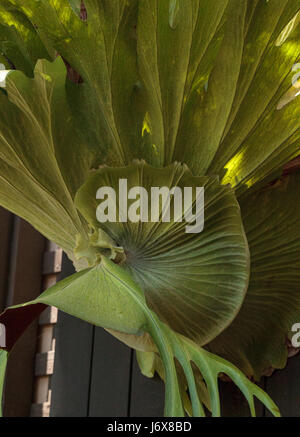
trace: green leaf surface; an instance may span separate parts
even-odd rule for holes
[[[195,174],[205,174],[220,144],[234,98],[239,74],[244,42],[243,36],[246,7],[247,2],[238,0],[231,0],[226,10],[221,32],[222,42],[208,77],[206,86],[200,82],[198,76],[194,77],[189,95],[182,113],[181,128],[177,139],[175,159],[186,162]],[[198,25],[200,29],[206,18],[210,24],[210,20],[221,8],[222,13],[227,2],[216,2],[206,2],[209,9],[209,16],[200,18]],[[212,38],[212,30],[208,26],[208,37]],[[218,32],[214,38],[221,38]],[[212,40],[209,47],[215,44]],[[201,3],[198,9],[202,10]],[[195,53],[199,53],[199,47]],[[204,73],[200,70],[200,74]]]
[[[57,58],[53,64],[46,61],[40,61],[37,65],[34,79],[27,78],[20,72],[11,72],[6,80],[6,87],[7,95],[0,93],[0,201],[2,205],[28,221],[42,233],[68,251],[75,247],[75,235],[84,231],[73,202],[73,198],[77,189],[82,183],[88,171],[92,157],[84,147],[70,113],[66,96],[65,85],[66,69],[61,59]]]
[[[149,378],[153,378],[155,373],[155,360],[156,354],[153,352],[142,352],[137,350],[136,352],[136,356],[138,363],[138,364],[143,375]]]
[[[51,287],[34,301],[9,309],[8,311],[30,310],[31,306],[39,304],[49,304],[57,307],[73,316],[80,317],[89,322],[107,328],[126,330],[130,333],[138,333],[149,329],[157,344],[163,359],[167,375],[166,390],[166,405],[165,412],[167,416],[181,416],[183,413],[174,362],[170,348],[160,328],[158,318],[148,309],[142,292],[136,285],[125,271],[109,260],[103,257],[100,265],[90,270],[79,272]],[[6,325],[7,332],[14,327]]]
[[[189,0],[183,5],[181,1],[175,2],[149,0],[140,2],[138,21],[138,60],[141,73],[149,101],[148,105],[149,133],[152,137],[152,141],[160,150],[164,150],[165,162],[167,164],[174,161],[176,142],[180,143],[181,152],[175,154],[175,159],[185,161],[186,156],[183,149],[183,144],[188,145],[190,153],[193,147],[192,139],[189,134],[193,121],[189,121],[191,113],[191,107],[198,112],[194,103],[188,104],[194,95],[203,89],[216,57],[222,35],[219,31],[219,26],[228,2],[227,0],[221,0],[217,2],[205,1],[193,1]],[[204,130],[205,126],[198,125],[197,132]],[[170,25],[170,20],[174,21],[176,16],[176,26]],[[230,24],[237,25],[234,17]],[[212,122],[209,129],[215,129]],[[181,120],[184,124],[182,129],[180,129]],[[237,9],[241,9],[238,2]],[[196,117],[198,123],[200,117]]]
[[[13,5],[8,1],[2,0],[0,7],[0,50],[1,54],[5,59],[5,64],[7,68],[15,68],[24,72],[29,76],[33,76],[33,73],[37,60],[44,58],[50,60],[54,60],[54,49],[46,48],[30,21],[22,12],[16,11]]]
[[[251,271],[249,288],[240,312],[231,325],[209,345],[211,351],[223,356],[233,362],[249,376],[254,376],[258,381],[262,374],[272,368],[282,368],[286,365],[287,355],[287,340],[293,335],[291,330],[294,323],[298,323],[300,316],[300,294],[299,290],[300,276],[300,230],[299,226],[300,212],[299,194],[300,173],[285,178],[257,193],[246,197],[241,204],[243,220],[250,248],[251,258]]]
[[[216,178],[202,177],[194,178],[186,167],[175,163],[161,170],[141,162],[137,162],[128,167],[118,168],[105,168],[92,172],[89,179],[77,193],[75,201],[78,208],[96,233],[100,227],[125,251],[126,261],[121,265],[130,272],[134,279],[144,291],[147,302],[160,318],[177,331],[204,344],[221,332],[235,317],[243,300],[248,285],[249,263],[249,254],[240,215],[240,210],[232,189],[228,187],[220,186]],[[193,201],[195,205],[196,187],[204,187],[204,231],[199,233],[186,233],[187,222],[182,217],[182,207],[174,214],[174,202],[170,207],[170,222],[163,221],[163,215],[160,211],[157,223],[150,220],[150,201],[151,187],[181,188],[184,193],[184,187],[193,187]],[[119,212],[124,210],[117,205],[116,223],[99,223],[96,217],[97,206],[101,203],[95,198],[99,188],[109,186],[115,190],[118,199],[124,196],[119,190],[119,179],[127,179],[127,191],[136,186],[144,187],[149,195],[148,222],[119,222]],[[168,205],[167,198],[162,201],[161,211],[165,211]],[[128,200],[128,209],[134,207],[134,200]],[[181,222],[175,221],[176,216],[181,217]]]
[[[2,410],[2,403],[4,387],[5,378],[6,368],[7,364],[8,352],[4,351],[5,350],[0,350],[0,417],[4,416],[3,415]]]
[[[237,84],[237,89],[231,112],[222,141],[211,165],[209,171],[219,173],[224,166],[226,173],[222,182],[237,186],[240,193],[264,179],[274,171],[299,154],[299,104],[298,100],[279,111],[278,104],[281,98],[291,86],[295,74],[292,70],[293,65],[298,62],[300,54],[299,46],[300,26],[295,26],[281,45],[278,44],[278,39],[284,29],[294,17],[300,7],[300,2],[293,0],[274,0],[269,2],[259,1],[256,6],[248,23],[240,74]]]
[[[114,268],[115,264],[107,262],[110,267],[109,272],[106,268],[105,257],[101,264],[89,270],[84,270],[61,281],[46,291],[35,302],[59,307],[63,311],[71,314],[94,325],[123,332],[129,334],[140,334],[146,322],[145,318],[139,307],[129,294],[124,293],[123,284],[124,280],[129,287],[137,287],[128,274],[125,271],[121,277],[117,277]]]
[[[80,14],[82,1],[80,0],[69,0],[69,2],[71,6],[75,13],[79,16]]]
[[[138,112],[136,107],[139,103],[140,87],[136,64],[136,46],[135,33],[136,17],[138,1],[125,2],[118,0],[106,0],[99,3],[91,0],[85,1],[88,17],[87,22],[83,22],[71,8],[68,0],[62,0],[58,3],[54,0],[29,1],[10,0],[18,10],[25,13],[39,32],[45,33],[48,43],[58,51],[61,56],[80,74],[84,82],[78,90],[78,101],[82,108],[74,108],[75,114],[80,112],[81,123],[86,123],[89,127],[86,140],[91,143],[96,142],[109,157],[111,162],[115,161],[120,164],[131,160],[132,151],[140,142],[142,127],[142,115]],[[129,120],[133,130],[128,131],[128,125]]]
[[[204,410],[199,397],[191,362],[195,364],[200,371],[207,386],[211,402],[213,416],[220,416],[220,404],[217,380],[219,373],[227,373],[239,387],[249,403],[252,415],[255,415],[253,396],[255,396],[265,404],[274,415],[279,416],[279,411],[266,393],[252,383],[236,368],[224,360],[201,348],[190,340],[172,331],[168,326],[161,322],[157,315],[148,308],[142,291],[132,280],[130,276],[120,267],[105,257],[102,257],[101,264],[93,269],[75,274],[50,288],[35,300],[26,304],[16,307],[15,311],[39,304],[47,304],[55,306],[68,313],[100,326],[116,329],[125,327],[132,332],[148,332],[154,340],[163,363],[164,369],[166,389],[165,394],[165,416],[170,417],[184,416],[184,412],[177,373],[174,358],[178,360],[183,370],[188,384],[192,407],[194,416],[205,416]],[[6,330],[13,329],[13,326],[7,326]],[[10,308],[11,312],[14,308]]]
[[[136,310],[129,320],[116,304],[101,315],[93,313],[90,302],[76,303],[80,290],[85,290],[84,274],[96,288],[98,275],[107,280],[107,271],[90,269],[66,285],[65,309],[125,335],[138,335],[144,320],[159,348],[167,373],[167,412],[175,415],[182,414],[181,390],[177,383],[171,356],[181,359],[192,396],[194,415],[202,414],[190,365],[194,347],[171,332],[146,307],[146,303],[174,330],[195,340],[202,345],[219,335],[212,345],[220,355],[227,356],[247,373],[258,378],[267,366],[282,367],[286,360],[285,340],[289,327],[299,313],[298,240],[296,194],[289,194],[285,185],[297,194],[296,179],[290,178],[252,197],[247,194],[280,173],[283,166],[300,153],[299,81],[291,86],[296,71],[292,68],[300,59],[299,0],[183,0],[170,1],[148,0],[85,0],[87,20],[80,20],[80,2],[73,0],[3,0],[0,7],[0,59],[7,69],[15,66],[30,76],[37,59],[52,56],[55,51],[60,55],[53,64],[39,60],[33,80],[18,72],[11,72],[0,95],[0,204],[24,218],[50,239],[62,246],[70,256],[87,257],[92,266],[106,255],[120,264],[132,291],[138,283],[146,298],[138,302],[143,311],[128,303]],[[95,217],[95,182],[114,187],[118,178],[127,175],[132,185],[154,185],[195,184],[196,180],[177,164],[166,169],[162,167],[176,161],[188,163],[193,175],[218,174],[224,187],[220,186],[216,178],[198,177],[196,182],[205,185],[207,194],[204,233],[186,236],[182,226],[160,222],[157,226],[145,224],[104,226],[100,236]],[[215,373],[206,377],[209,382],[214,414],[219,413],[215,374],[224,365],[200,350],[198,368],[208,363]],[[236,317],[244,298],[247,286],[249,257],[238,205],[229,182],[240,198],[251,250],[252,269],[249,293],[240,313],[224,334],[220,334]],[[74,196],[91,171],[104,164],[116,168],[96,170],[77,197],[77,206],[95,231],[89,240],[87,224],[74,206]],[[81,77],[80,84],[68,82],[62,58]],[[110,277],[109,289],[121,290],[119,273]],[[132,162],[133,158],[144,159],[159,170],[141,164],[120,168]],[[57,288],[52,297],[61,303]],[[93,290],[91,301],[101,300]],[[253,413],[251,391],[247,395]],[[280,314],[281,324],[275,329]],[[270,200],[276,192],[277,200]]]
[[[300,153],[299,140],[300,124],[298,97],[280,110],[280,102],[290,88],[294,74],[291,67],[300,60],[299,43],[300,29],[298,17],[300,0],[219,0],[215,3],[208,0],[186,0],[184,8],[181,0],[175,1],[148,0],[125,2],[121,0],[107,0],[100,2],[86,0],[87,20],[82,21],[75,12],[79,6],[66,0],[50,0],[6,0],[20,13],[24,14],[47,44],[56,49],[81,76],[84,82],[69,94],[73,116],[82,127],[86,144],[91,148],[96,144],[100,151],[93,164],[121,165],[130,163],[133,158],[142,158],[154,165],[163,166],[176,160],[187,163],[194,174],[220,174],[224,184],[229,183],[237,187],[239,195],[282,169],[284,164]]]

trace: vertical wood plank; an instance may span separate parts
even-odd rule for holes
[[[89,416],[94,417],[127,417],[128,413],[129,403],[131,372],[131,359],[132,353],[131,349],[116,339],[102,328],[95,328],[91,385],[89,412]]]
[[[27,223],[20,218],[14,217],[12,242],[9,271],[8,296],[7,297],[6,306],[15,305],[31,300],[38,296],[41,291],[42,267],[42,261],[45,244],[45,239]],[[15,346],[9,357],[6,378],[4,412],[4,416],[9,417],[29,417],[32,397],[37,328],[37,323],[34,322],[27,330]]]
[[[93,326],[63,312],[59,312],[58,319],[54,334],[56,340],[54,369],[54,373],[51,379],[51,390],[52,392],[50,414],[51,417],[86,417],[88,414],[88,410],[90,383],[90,372],[92,356],[93,334]],[[64,254],[62,265],[62,271],[59,280],[69,276],[75,272],[72,264]]]
[[[50,417],[86,417],[88,409],[89,390],[90,380],[90,362],[92,358],[92,335],[93,327],[86,323],[63,312],[59,312],[58,318],[58,322],[55,329],[55,334],[56,344],[55,349],[54,372],[51,381],[51,402]]]
[[[9,262],[10,254],[10,248],[12,235],[13,215],[5,209],[0,208],[0,311],[3,311],[6,303],[7,297],[7,293],[8,283],[7,285],[8,277]]]
[[[48,307],[40,316],[38,322],[38,338],[36,351],[36,355],[43,354],[51,354],[54,360],[55,352],[54,327],[57,322],[58,316],[58,309],[54,307]],[[35,374],[34,383],[34,389],[30,415],[33,417],[49,417],[50,411],[51,394],[50,385],[51,377],[53,373],[53,364],[52,367],[52,372],[48,372],[48,367],[46,371],[39,375]],[[57,283],[58,276],[61,272],[62,264],[62,250],[54,242],[48,241],[46,243],[46,251],[43,257],[43,276],[42,287],[44,291]]]
[[[132,376],[131,394],[130,411],[130,417],[162,417],[164,412],[164,382],[157,376],[150,378],[143,376],[140,370],[134,353]]]
[[[287,367],[283,370],[276,371],[271,377],[267,378],[267,392],[278,406],[283,417],[300,417],[300,353],[296,356],[288,359]],[[270,412],[266,412],[266,416],[270,416]]]

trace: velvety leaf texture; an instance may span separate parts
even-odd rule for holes
[[[2,57],[2,61],[7,68],[15,68],[24,72],[32,77],[35,65],[38,59],[45,58],[49,60],[53,59],[54,55],[54,49],[46,47],[30,21],[24,14],[16,10],[12,4],[9,1],[3,0],[0,6],[0,49]]]
[[[93,173],[77,194],[75,202],[79,210],[96,232],[100,227],[120,246],[124,249],[126,258],[122,265],[131,272],[132,276],[141,287],[151,308],[175,330],[194,339],[203,344],[215,337],[217,332],[223,330],[234,317],[239,309],[248,286],[249,258],[247,244],[241,220],[239,206],[235,199],[233,190],[228,187],[220,186],[216,178],[202,177],[193,177],[186,167],[176,163],[164,169],[156,169],[142,162],[123,168],[104,168]],[[181,188],[183,193],[184,187],[194,187],[193,201],[196,202],[195,195],[196,187],[204,187],[204,231],[199,233],[186,233],[186,220],[164,222],[162,212],[157,222],[150,222],[150,211],[148,211],[149,221],[133,223],[130,221],[123,223],[117,218],[116,223],[98,223],[95,212],[100,201],[95,198],[99,188],[109,186],[119,192],[119,179],[126,179],[128,191],[136,186],[144,187],[149,194],[152,187]],[[162,202],[161,210],[165,211],[169,204],[166,197]],[[171,214],[176,206],[171,202]],[[122,213],[118,205],[117,217]],[[134,204],[129,200],[128,209]]]
[[[0,93],[0,110],[1,114],[0,123],[0,171],[1,175],[0,194],[1,204],[27,220],[46,236],[59,244],[66,250],[71,250],[75,246],[75,234],[82,231],[82,226],[72,199],[78,186],[82,183],[91,159],[87,153],[82,161],[83,151],[79,151],[82,144],[76,134],[76,127],[70,114],[65,94],[65,68],[61,59],[57,59],[53,64],[41,60],[37,65],[34,79],[30,79],[20,72],[11,72],[6,80],[7,95]],[[73,166],[74,172],[66,172],[70,165]]]
[[[7,351],[11,349],[26,327],[49,304],[108,330],[126,343],[161,358],[160,373],[166,381],[166,414],[178,416],[185,410],[197,416],[204,415],[203,404],[210,406],[214,416],[220,413],[217,379],[220,372],[228,374],[243,391],[254,415],[253,395],[257,397],[277,416],[279,411],[269,398],[223,358],[230,360],[246,374],[258,379],[269,367],[283,368],[287,355],[286,342],[293,323],[299,321],[299,205],[298,198],[299,174],[281,177],[284,166],[300,154],[300,0],[60,0],[2,0],[0,7],[0,178],[0,205],[25,219],[49,239],[59,244],[73,261],[78,273],[51,288],[37,300],[21,307],[8,309],[0,317],[7,330]],[[204,229],[198,233],[186,233],[186,222],[174,216],[167,223],[160,215],[157,221],[99,222],[97,189],[107,186],[117,191],[119,179],[127,179],[128,189],[139,186],[149,191],[151,187],[204,187]],[[0,388],[6,365],[0,364]],[[129,206],[138,214],[138,208],[131,202]],[[6,361],[6,351],[0,357],[2,363]]]
[[[299,290],[300,272],[300,231],[299,226],[300,206],[298,198],[300,177],[298,173],[280,180],[274,185],[268,187],[258,193],[246,197],[241,204],[243,220],[250,248],[251,258],[251,272],[249,288],[242,309],[230,327],[226,330],[209,345],[210,349],[232,361],[249,375],[259,379],[263,373],[271,368],[282,368],[286,365],[287,353],[287,341],[293,334],[291,329],[294,324],[299,322],[300,314],[300,294]]]
[[[174,6],[169,1],[147,0],[126,2],[121,0],[114,0],[97,2],[86,0],[87,20],[83,21],[73,12],[68,1],[42,0],[7,0],[14,8],[27,17],[49,46],[53,46],[83,78],[84,82],[72,97],[78,104],[72,109],[79,117],[88,144],[98,143],[103,154],[98,163],[119,164],[129,163],[134,158],[143,158],[153,165],[166,165],[176,160],[186,162],[195,174],[217,173],[224,176],[224,181],[239,187],[239,193],[265,179],[299,153],[298,141],[299,123],[297,99],[278,111],[278,103],[291,86],[294,74],[292,68],[299,58],[299,25],[290,26],[300,8],[299,0],[242,1],[238,0],[220,0],[216,3],[208,0],[187,1],[183,8],[181,0]],[[280,38],[287,26],[290,30],[279,45]],[[176,25],[169,24],[176,13]]]

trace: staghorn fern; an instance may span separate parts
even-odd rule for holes
[[[157,371],[166,382],[165,414],[169,416],[204,415],[203,404],[210,408],[214,416],[220,415],[218,376],[223,372],[236,383],[249,403],[251,414],[255,415],[253,397],[260,399],[275,416],[280,414],[270,397],[246,377],[260,378],[268,367],[283,368],[287,358],[286,340],[293,324],[300,318],[300,233],[298,224],[300,209],[297,194],[300,174],[282,175],[284,166],[300,154],[300,110],[297,84],[293,80],[300,55],[299,0],[84,0],[84,6],[78,0],[2,0],[0,8],[1,61],[8,72],[0,97],[0,204],[28,221],[45,236],[59,244],[73,261],[78,272],[49,289],[34,301],[5,311],[0,318],[7,334],[5,351],[1,352],[0,387],[3,377],[7,354],[28,325],[49,304],[105,329],[137,350],[142,371],[148,375]],[[182,223],[128,223],[100,224],[96,219],[96,190],[101,186],[116,187],[120,178],[127,178],[129,186],[205,186],[205,228],[201,234],[185,234]]]

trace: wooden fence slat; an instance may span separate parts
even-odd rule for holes
[[[89,412],[89,416],[94,417],[127,417],[128,413],[130,384],[131,362],[131,349],[116,339],[102,328],[95,328],[91,385]]]
[[[6,303],[7,293],[8,270],[9,266],[10,250],[12,233],[13,225],[13,215],[5,209],[0,208],[0,311],[3,311]]]
[[[31,416],[36,417],[40,415],[49,417],[50,411],[50,402],[51,396],[50,383],[54,368],[55,348],[54,327],[57,322],[58,313],[58,309],[53,307],[47,307],[40,316],[38,322],[38,338],[36,350],[36,362],[33,397],[31,408]],[[42,286],[43,290],[48,288],[56,284],[59,273],[61,273],[62,251],[54,242],[46,241],[46,251],[43,256],[43,275]]]
[[[143,376],[140,370],[134,352],[132,379],[131,394],[130,417],[162,417],[164,410],[164,384],[157,375],[152,379]]]
[[[51,378],[52,401],[51,406],[50,416],[55,417],[86,417],[88,401],[90,378],[90,364],[92,349],[92,326],[65,313],[59,312],[58,322],[55,328],[55,334],[56,342],[55,351],[54,372]]]
[[[296,356],[288,359],[287,367],[285,369],[276,371],[270,378],[267,378],[267,392],[278,406],[283,417],[300,417],[300,353]],[[267,416],[270,416],[269,412],[265,412]]]
[[[60,273],[61,269],[62,257],[62,249],[58,249],[54,250],[46,251],[44,255],[43,262],[43,274],[46,275],[55,274]]]
[[[54,351],[47,351],[49,352],[45,352],[36,354],[35,369],[35,376],[44,376],[51,375],[53,374],[54,360]]]
[[[9,261],[10,265],[9,272],[8,294],[6,304],[6,306],[19,304],[33,299],[39,295],[41,291],[42,267],[42,260],[45,243],[45,239],[34,229],[27,223],[20,218],[14,217],[13,228],[13,235]],[[29,417],[32,398],[34,371],[34,362],[36,345],[37,327],[37,320],[27,330],[17,343],[14,348],[9,357],[6,377],[4,411],[4,417]]]
[[[92,357],[93,333],[93,326],[63,312],[59,312],[57,324],[55,328],[55,340],[56,338],[54,369],[54,373],[51,379],[51,393],[52,391],[50,414],[51,417],[86,417],[88,410],[90,379],[90,364]],[[69,276],[75,272],[72,264],[64,254],[63,256],[63,268],[59,280]]]

